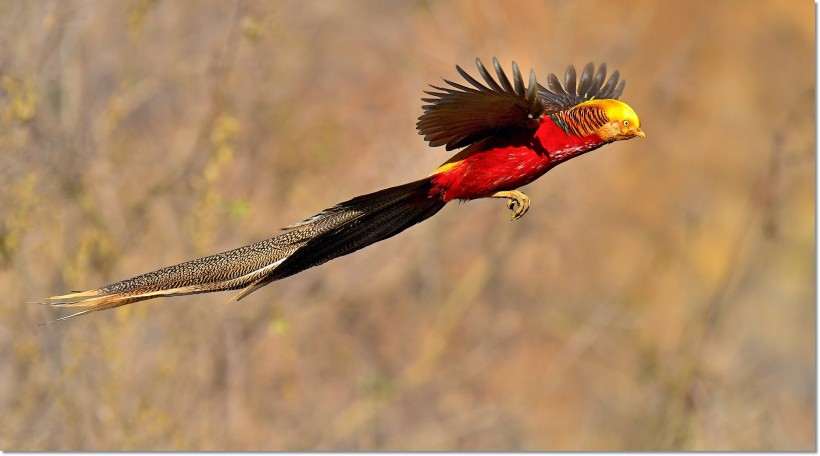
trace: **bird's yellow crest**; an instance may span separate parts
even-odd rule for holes
[[[584,106],[597,108],[604,112],[609,122],[603,125],[597,132],[602,139],[608,141],[628,139],[637,136],[643,138],[647,135],[640,129],[640,119],[633,109],[627,104],[617,100],[611,99],[594,99],[579,104],[576,108]]]

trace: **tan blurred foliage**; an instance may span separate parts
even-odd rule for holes
[[[0,323],[0,448],[21,450],[416,449],[454,450],[812,450],[815,442],[815,275],[814,5],[807,1],[659,1],[434,2],[334,1],[210,1],[0,1],[0,284],[4,317]],[[457,76],[453,64],[473,70],[473,59],[494,57],[535,69],[541,79],[570,65],[606,61],[628,80],[623,99],[637,110],[649,139],[615,144],[561,166],[526,189],[534,204],[525,218],[512,224],[502,201],[489,200],[448,207],[433,219],[390,240],[265,288],[239,303],[227,302],[229,293],[150,301],[49,326],[36,326],[63,313],[26,302],[71,290],[92,288],[152,269],[270,237],[282,227],[347,198],[422,177],[450,155],[428,148],[413,129],[425,85]]]

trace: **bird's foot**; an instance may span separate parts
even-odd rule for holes
[[[492,195],[493,198],[507,198],[508,200],[507,206],[512,212],[511,220],[514,221],[520,218],[528,211],[531,199],[523,193],[517,190],[513,190],[511,191],[501,191]]]

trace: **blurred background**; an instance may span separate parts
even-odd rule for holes
[[[811,450],[815,449],[815,128],[814,3],[805,1],[525,1],[406,2],[402,1],[97,1],[0,1],[0,286],[4,317],[0,323],[0,448],[15,450]],[[524,189],[534,200],[527,216],[512,224],[504,201],[484,200],[449,206],[434,218],[390,240],[262,289],[237,304],[230,293],[155,300],[40,327],[67,312],[31,304],[48,296],[93,288],[157,268],[258,241],[339,201],[425,176],[451,155],[428,147],[414,129],[426,85],[457,78],[456,63],[475,75],[473,60],[493,58],[535,69],[541,81],[571,65],[605,61],[628,81],[623,99],[637,111],[649,139],[618,143],[566,163]]]

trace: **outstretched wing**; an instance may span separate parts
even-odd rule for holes
[[[427,104],[421,108],[425,111],[419,119],[416,127],[433,148],[445,144],[447,150],[463,147],[507,128],[537,128],[545,107],[544,103],[538,95],[539,86],[533,71],[530,72],[528,88],[524,88],[524,81],[517,64],[513,62],[513,81],[512,85],[495,57],[493,63],[499,82],[492,77],[480,60],[476,59],[478,70],[487,85],[483,85],[458,66],[455,68],[472,87],[468,87],[448,80],[443,81],[452,87],[431,86],[437,91],[424,91],[434,98],[422,98]]]
[[[445,80],[450,87],[432,86],[436,91],[424,91],[434,98],[422,98],[426,104],[422,107],[424,111],[417,124],[418,131],[432,147],[445,145],[447,150],[464,147],[481,139],[515,128],[537,129],[544,115],[566,109],[593,98],[617,98],[623,90],[624,82],[619,83],[616,70],[605,84],[606,65],[602,64],[596,73],[592,63],[587,64],[577,85],[575,68],[571,66],[567,68],[564,87],[553,74],[549,74],[547,88],[537,82],[535,73],[531,70],[527,87],[517,65],[513,62],[513,82],[508,79],[497,59],[493,57],[493,64],[498,80],[494,79],[479,59],[476,59],[476,66],[486,85],[476,80],[460,67],[456,66],[457,71],[472,87]]]
[[[546,87],[539,84],[538,96],[546,106],[546,114],[570,108],[588,100],[597,99],[618,99],[624,90],[625,84],[624,80],[619,81],[619,73],[616,69],[606,81],[607,68],[606,63],[602,63],[596,73],[593,62],[586,64],[579,80],[577,80],[575,68],[571,65],[565,70],[565,82],[563,87],[554,73],[549,74]]]

